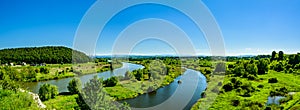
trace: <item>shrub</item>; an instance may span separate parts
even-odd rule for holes
[[[0,109],[3,110],[24,110],[28,109],[29,110],[31,109],[36,110],[34,109],[38,110],[37,106],[32,97],[32,96],[25,92],[14,91],[10,90],[0,89]]]
[[[69,83],[69,85],[67,86],[68,90],[72,93],[70,94],[78,94],[82,87],[81,82],[79,78],[73,78]]]
[[[289,71],[287,72],[292,73],[294,72],[292,68],[289,68]]]
[[[265,86],[261,84],[256,87],[260,88],[263,88]]]
[[[116,85],[118,85],[116,84],[120,81],[119,80],[118,78],[114,76],[115,77],[108,78],[107,80],[103,81],[104,86],[107,87],[112,87]]]
[[[58,91],[57,87],[53,85],[47,84],[43,84],[39,90],[39,94],[38,94],[41,100],[44,101],[48,100],[49,99],[55,98],[56,94],[57,96],[59,92]]]
[[[233,90],[233,84],[232,83],[228,83],[224,85],[223,88],[225,92],[227,92]]]
[[[255,80],[256,78],[254,75],[250,74],[247,76],[249,80]]]
[[[231,101],[233,106],[238,106],[240,103],[240,101],[238,100],[233,100]]]
[[[268,83],[277,83],[278,82],[277,78],[270,78],[269,80],[268,78]]]

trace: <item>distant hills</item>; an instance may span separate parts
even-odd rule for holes
[[[45,47],[30,47],[20,48],[4,49],[0,50],[0,63],[2,64],[9,63],[13,63],[20,64],[23,62],[27,63],[28,64],[34,64],[45,63],[52,64],[71,63],[84,63],[92,60],[91,58],[82,52],[65,47],[61,46],[47,46]]]

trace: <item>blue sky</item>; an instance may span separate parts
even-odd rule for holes
[[[300,1],[298,0],[239,0],[203,0],[203,2],[210,10],[218,23],[223,34],[227,55],[269,54],[274,50],[283,50],[287,53],[293,53],[300,52],[299,46],[300,36]],[[82,18],[86,12],[93,4],[96,0],[42,0],[28,0],[24,1],[18,0],[1,0],[0,3],[0,48],[26,47],[52,45],[60,45],[72,47],[76,30]],[[151,13],[155,16],[163,16],[174,22],[180,22],[179,25],[183,25],[186,30],[192,30],[192,26],[186,22],[182,15],[176,13],[171,15],[166,14],[173,10],[167,10],[158,7],[154,14],[150,7],[145,7],[137,10],[132,9],[131,12],[137,11],[140,16],[128,16],[115,22],[112,21],[109,25],[113,28],[125,26],[128,20],[137,19],[137,17],[144,18],[148,17],[147,13]],[[164,42],[156,40],[148,40],[140,43],[133,49],[133,53],[140,54],[171,54],[175,51]],[[111,51],[111,46],[116,38],[109,35],[114,35],[114,29],[108,29],[107,33],[97,41],[96,54],[109,54]],[[198,37],[191,36],[191,39],[199,54],[209,55],[209,49],[205,39],[199,32],[194,35]]]

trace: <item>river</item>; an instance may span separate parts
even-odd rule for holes
[[[91,79],[96,75],[100,78],[103,78],[104,80],[113,76],[124,76],[126,71],[128,70],[131,71],[144,68],[144,66],[136,64],[128,63],[123,63],[123,66],[120,68],[118,68],[113,71],[107,71],[98,73],[90,74],[79,76],[77,77],[81,79],[82,85],[83,85]],[[26,83],[22,86],[24,87],[28,87],[26,89],[35,93],[38,93],[38,91],[41,85],[48,83],[49,84],[56,85],[58,88],[59,92],[68,92],[68,91],[67,87],[70,80],[74,78],[71,77],[70,78],[66,78],[54,80],[50,80],[46,81],[34,82]]]
[[[206,80],[205,76],[200,73],[200,72],[189,69],[186,70],[184,74],[176,78],[172,83],[167,86],[158,89],[155,94],[144,94],[132,99],[127,99],[118,102],[122,102],[126,101],[131,107],[141,109],[145,108],[150,109],[190,109],[197,100],[201,98],[201,93],[205,90],[206,86]],[[124,76],[127,70],[131,71],[144,68],[144,66],[136,64],[128,63],[123,63],[123,67],[113,70],[115,71],[109,71],[98,73],[79,76],[83,84],[87,82],[91,79],[96,75],[101,78],[106,79],[113,76]],[[59,92],[67,92],[67,86],[69,82],[72,78],[66,78],[62,79],[53,80],[37,82],[32,82],[24,84],[24,87],[27,87],[27,89],[37,94],[40,86],[46,83],[54,85],[58,87]],[[178,84],[179,79],[182,83]]]

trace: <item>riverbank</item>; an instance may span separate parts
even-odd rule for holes
[[[158,89],[168,85],[174,81],[174,80],[185,72],[185,69],[179,68],[181,67],[176,67],[177,69],[169,72],[171,73],[175,73],[171,75],[173,76],[167,75],[166,76],[162,75],[156,76],[160,78],[141,80],[143,81],[139,81],[135,79],[122,80],[119,84],[113,87],[105,87],[106,92],[112,97],[116,100],[122,100],[134,98],[140,95],[147,93],[154,92]],[[179,71],[179,72],[177,71],[178,69]]]
[[[72,64],[47,64],[43,66],[23,66],[1,67],[4,68],[8,68],[7,70],[11,71],[15,73],[15,80],[22,82],[36,82],[43,81],[54,80],[72,77],[102,72],[111,70],[111,68],[118,68],[122,67],[122,63],[116,63],[112,65],[110,63],[106,62],[101,62],[97,63],[92,63]]]
[[[158,89],[166,86],[173,82],[177,77],[183,74],[186,70],[182,68],[183,67],[176,65],[174,65],[158,66],[163,64],[157,64],[158,62],[153,63],[152,61],[152,65],[143,64],[146,65],[142,67],[137,65],[130,69],[135,71],[130,72],[132,77],[128,79],[126,74],[125,75],[124,79],[121,77],[119,77],[121,81],[115,86],[113,87],[105,87],[105,91],[116,100],[121,100],[135,98],[144,94],[154,91],[158,90]],[[46,101],[45,104],[47,107],[57,109],[61,109],[65,108],[66,109],[76,107],[76,100],[75,100],[77,96],[71,95],[58,95],[57,98]],[[114,73],[109,72],[105,73],[106,75],[102,74],[98,74],[98,77],[105,77],[105,78],[117,75],[118,76],[123,76],[126,71],[126,70],[120,74],[121,71],[117,70],[115,71],[114,69]],[[65,79],[67,80],[61,80],[53,82],[49,82],[51,83],[58,86],[59,90],[61,88],[66,88],[61,84],[57,82],[67,83],[68,83],[70,78]],[[82,82],[84,82],[88,81],[89,77],[86,77],[86,75],[82,75],[82,78],[86,79]],[[43,83],[35,85],[37,86],[48,82],[43,82]],[[65,106],[61,103],[67,103],[67,106],[63,107]],[[150,72],[149,67],[151,67],[151,71]],[[138,79],[138,76],[140,76],[140,79]],[[136,65],[134,64],[128,64],[131,65]],[[55,103],[59,103],[60,104],[55,104]],[[163,94],[165,93],[161,93],[159,94]],[[186,80],[185,82],[182,83],[186,83]]]

